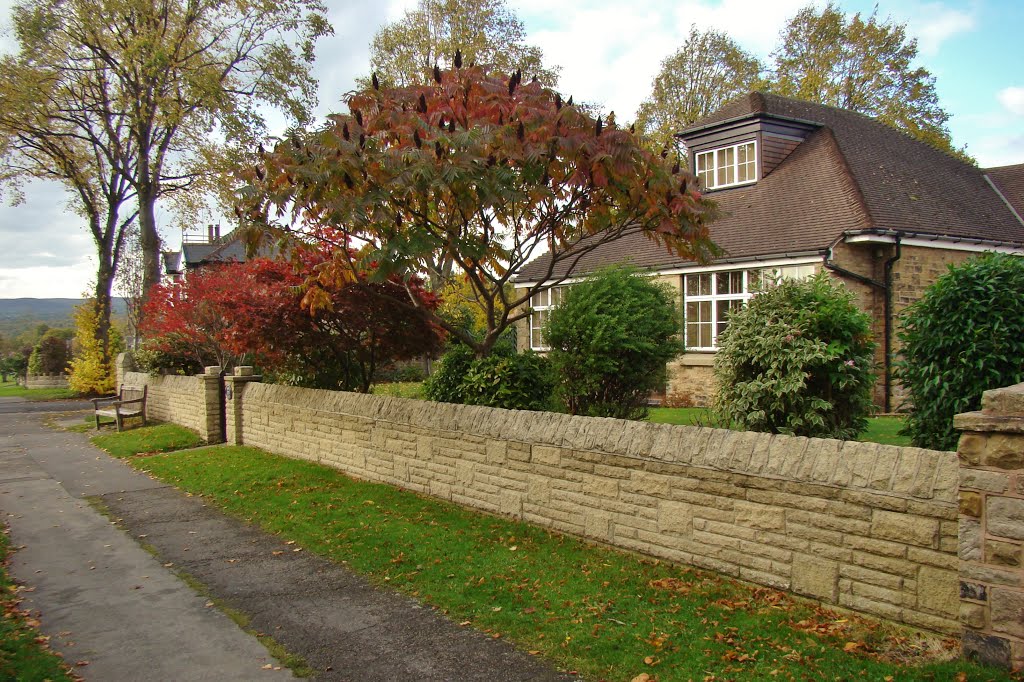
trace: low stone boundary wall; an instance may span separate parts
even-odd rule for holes
[[[25,380],[25,388],[30,389],[43,389],[68,388],[68,378],[66,374],[43,374],[39,375],[27,374]]]
[[[445,404],[252,383],[253,377],[228,377],[232,388],[227,411],[228,440],[331,466],[357,477],[388,483],[639,552],[713,570],[751,582],[787,590],[853,610],[941,632],[959,632],[957,533],[958,464],[954,453],[869,444]]]
[[[157,376],[136,372],[125,372],[121,379],[125,386],[148,386],[146,411],[147,418],[176,423],[196,431],[205,442],[212,443],[221,442],[221,414],[219,389],[220,367],[212,367],[204,375],[188,376],[166,375]]]

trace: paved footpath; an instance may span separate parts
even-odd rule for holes
[[[339,565],[289,546],[279,537],[262,532],[138,472],[90,445],[85,435],[58,431],[43,426],[38,405],[21,412],[13,401],[0,399],[0,515],[11,527],[12,545],[25,546],[13,555],[11,573],[29,588],[23,606],[40,612],[43,630],[68,662],[89,661],[76,671],[88,680],[274,680],[290,677],[258,642],[172,573],[180,570],[202,583],[210,595],[247,616],[250,629],[270,635],[293,653],[303,656],[319,680],[458,681],[574,680],[504,642],[457,625],[406,597],[378,590]],[[94,509],[84,497],[98,497],[120,527]],[[144,539],[156,557],[137,544]]]

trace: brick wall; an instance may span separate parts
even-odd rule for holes
[[[639,552],[713,570],[748,581],[787,590],[862,612],[942,632],[958,631],[957,514],[957,464],[955,454],[889,446],[454,405],[234,381],[228,413],[230,439],[287,456],[319,462],[360,478],[388,483]]]
[[[158,376],[136,372],[124,372],[122,381],[125,386],[148,386],[146,412],[148,419],[176,423],[196,431],[204,441],[210,443],[221,442],[220,431],[220,403],[218,382],[220,367],[214,372],[193,376],[164,375]]]

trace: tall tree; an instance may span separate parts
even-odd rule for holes
[[[683,152],[675,134],[716,109],[729,99],[758,88],[764,68],[758,59],[741,48],[724,33],[712,30],[702,32],[694,25],[683,45],[674,53],[662,61],[660,70],[653,82],[651,95],[640,104],[636,123],[657,149],[668,148]]]
[[[124,116],[124,129],[106,131],[120,149],[133,149],[136,161],[115,168],[128,181],[138,200],[141,244],[145,258],[147,289],[158,279],[160,240],[156,222],[156,201],[175,196],[185,203],[203,195],[225,154],[224,142],[235,142],[251,147],[266,131],[261,107],[267,105],[281,109],[296,122],[307,121],[317,86],[310,73],[316,39],[331,32],[321,0],[300,0],[284,3],[253,0],[20,0],[15,15],[21,17],[20,46],[70,79],[78,77],[85,62],[88,76],[100,67],[110,95],[96,102],[102,117]]]
[[[14,13],[14,28],[19,51],[0,60],[0,177],[18,200],[22,183],[35,179],[59,181],[71,194],[70,207],[84,219],[96,249],[97,268],[93,298],[95,322],[90,328],[95,335],[96,345],[104,359],[109,359],[111,288],[128,228],[138,214],[133,205],[137,193],[121,169],[137,164],[136,147],[128,140],[130,123],[124,113],[104,105],[113,97],[105,68],[93,55],[81,54],[63,64],[71,69],[52,64],[49,58],[64,48],[58,45],[43,55],[33,48],[36,17],[19,6]]]
[[[504,73],[520,71],[529,78],[536,77],[546,86],[556,85],[559,69],[544,67],[541,49],[526,43],[524,24],[507,6],[505,0],[418,0],[416,7],[407,11],[402,18],[378,31],[371,45],[371,67],[388,85],[399,86],[424,85],[431,80],[434,65],[450,66],[459,51],[464,62],[491,66]]]
[[[789,21],[781,36],[781,45],[773,52],[774,66],[772,89],[780,94],[851,110],[871,116],[935,147],[953,153],[973,162],[963,151],[954,149],[946,125],[949,115],[939,104],[934,77],[926,68],[913,65],[918,53],[916,39],[907,37],[905,24],[898,24],[889,19],[879,21],[877,8],[865,19],[859,12],[849,19],[836,3],[831,1],[820,10],[811,5],[803,8]]]
[[[642,146],[634,133],[618,128],[613,120],[594,119],[537,82],[520,84],[521,75],[494,76],[478,66],[435,72],[435,81],[427,86],[372,89],[349,97],[349,113],[331,115],[326,128],[298,134],[280,143],[247,176],[251,183],[242,194],[244,215],[264,231],[287,237],[296,235],[334,245],[333,259],[314,273],[305,300],[313,308],[331,305],[321,285],[345,281],[365,282],[396,275],[404,281],[449,258],[468,282],[485,313],[485,333],[481,339],[406,294],[395,300],[408,311],[445,329],[485,357],[504,329],[528,315],[531,294],[565,278],[555,272],[563,264],[570,268],[593,249],[628,234],[643,234],[681,255],[701,261],[714,252],[706,226],[713,207],[701,197],[694,177]],[[521,266],[547,249],[548,275],[520,296],[506,287]]]

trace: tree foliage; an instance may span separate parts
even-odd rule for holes
[[[644,148],[632,132],[618,128],[612,120],[593,119],[536,82],[522,84],[519,72],[509,77],[490,75],[481,67],[463,67],[437,73],[431,85],[401,88],[372,88],[349,98],[349,113],[330,116],[327,127],[294,135],[266,154],[262,164],[246,173],[252,185],[243,193],[245,215],[256,225],[256,236],[269,233],[286,238],[299,235],[333,247],[333,259],[315,273],[315,282],[365,282],[396,276],[403,281],[449,259],[464,276],[485,314],[485,332],[481,340],[406,295],[392,300],[444,328],[482,356],[487,354],[507,327],[528,315],[528,298],[545,282],[517,296],[506,287],[520,267],[545,249],[549,250],[547,281],[560,264],[573,264],[596,247],[627,234],[642,233],[683,257],[704,260],[716,251],[708,238],[706,223],[714,209],[701,197],[694,177]],[[315,309],[328,303],[320,288],[310,287],[304,302]]]
[[[664,383],[667,362],[684,350],[678,338],[681,326],[675,300],[678,296],[669,286],[656,284],[630,268],[613,268],[600,271],[569,288],[560,305],[551,311],[544,333],[551,350],[549,356],[557,378],[557,394],[571,414],[637,419],[646,417],[649,393]]]
[[[75,310],[75,353],[69,364],[68,383],[71,389],[85,395],[110,395],[116,390],[116,374],[113,358],[123,350],[123,342],[116,327],[110,328],[108,345],[105,349],[97,338],[96,328],[100,323],[102,312],[96,300],[86,300]]]
[[[902,313],[900,333],[902,361],[897,365],[897,377],[907,392],[908,413],[904,430],[916,446],[944,450],[956,450],[959,435],[953,427],[953,416],[979,409],[983,391],[1024,382],[1024,259],[1010,254],[985,254],[952,268],[927,289],[922,298]]]
[[[870,317],[856,307],[853,294],[823,271],[806,281],[785,280],[755,295],[744,309],[730,313],[725,332],[719,336],[719,347],[714,363],[717,391],[715,406],[723,421],[748,430],[853,440],[863,431],[872,408],[871,394],[875,379],[872,366],[875,345],[870,336]]]
[[[405,360],[438,350],[442,339],[438,329],[388,302],[388,296],[369,293],[376,290],[400,290],[418,298],[425,307],[437,306],[433,298],[415,281],[405,284],[389,281],[361,285],[352,283],[324,290],[331,305],[313,312],[301,306],[303,281],[320,262],[315,253],[306,252],[300,261],[307,269],[296,272],[288,262],[264,259],[205,267],[175,284],[155,288],[146,305],[143,327],[145,337],[143,359],[149,369],[162,362],[165,369],[189,373],[212,363],[229,369],[244,358],[290,383],[321,388],[368,391],[377,368],[398,360]]]
[[[536,76],[544,85],[555,86],[559,69],[544,67],[541,49],[526,43],[524,25],[503,0],[418,0],[415,7],[406,11],[402,18],[380,29],[371,42],[371,69],[389,85],[398,86],[424,85],[430,82],[434,66],[451,67],[458,52],[463,62],[489,65],[505,73],[518,71],[531,77]]]
[[[59,334],[47,333],[33,350],[28,363],[28,369],[30,374],[63,374],[67,368],[69,357],[68,341],[63,338]]]
[[[222,143],[239,141],[250,147],[264,132],[263,106],[277,107],[298,123],[307,120],[316,84],[310,73],[316,39],[331,32],[320,0],[300,0],[282,3],[245,0],[20,0],[15,9],[16,30],[22,54],[30,57],[34,65],[68,85],[66,93],[54,92],[56,110],[75,110],[81,98],[88,98],[91,113],[98,119],[95,130],[110,151],[111,172],[127,183],[137,200],[148,287],[157,281],[160,243],[155,214],[157,200],[175,196],[188,209],[216,187],[210,181],[230,156]],[[60,116],[37,121],[45,131],[62,126]]]
[[[491,355],[477,359],[472,349],[462,343],[455,343],[450,347],[423,386],[427,398],[441,402],[476,405],[509,409],[546,410],[550,408],[554,383],[554,377],[547,359],[531,351],[517,354],[512,344],[499,345]]]
[[[854,111],[871,116],[937,148],[953,153],[973,162],[966,154],[953,148],[947,126],[949,115],[939,104],[934,77],[927,69],[913,65],[918,52],[916,39],[906,37],[906,25],[879,19],[877,6],[867,18],[858,13],[848,19],[836,2],[829,1],[821,10],[812,5],[803,8],[789,21],[781,36],[781,43],[773,54],[774,66],[772,89],[780,94]]]
[[[675,149],[679,155],[683,151],[675,135],[703,117],[718,109],[727,100],[756,89],[761,85],[763,66],[757,58],[743,50],[726,34],[713,30],[702,32],[694,25],[682,46],[674,53],[662,61],[659,73],[654,79],[650,96],[642,102],[637,113],[637,125],[651,140],[653,147]]]

